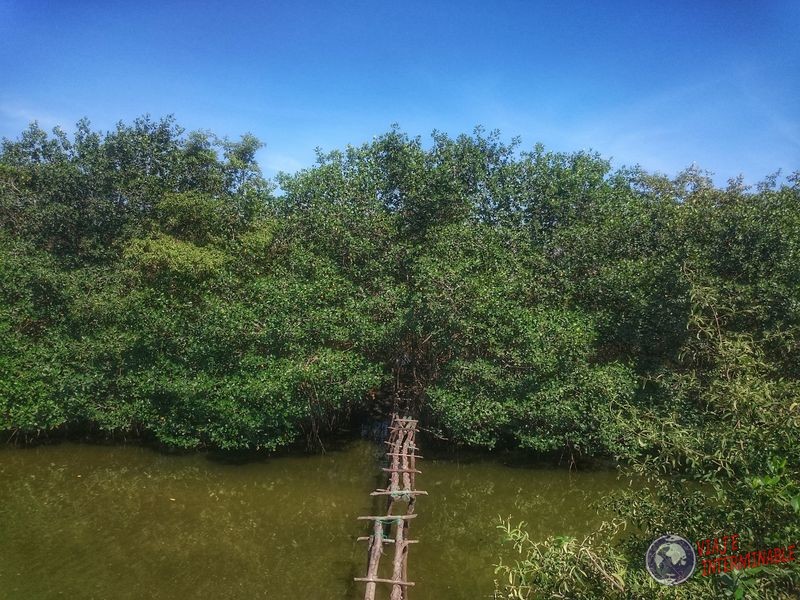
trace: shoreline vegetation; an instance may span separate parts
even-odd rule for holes
[[[743,552],[792,545],[800,535],[800,174],[772,175],[752,188],[735,179],[722,189],[696,167],[669,178],[637,168],[614,168],[593,152],[553,153],[538,145],[528,151],[482,130],[453,138],[435,131],[427,145],[395,128],[363,145],[319,154],[315,166],[267,181],[254,161],[260,142],[248,134],[233,142],[206,132],[185,132],[171,119],[142,118],[103,134],[81,120],[72,134],[32,126],[0,149],[0,432],[22,443],[53,432],[88,430],[111,436],[140,435],[170,448],[273,451],[303,440],[315,445],[361,418],[380,418],[394,407],[419,415],[424,428],[458,446],[613,459],[646,484],[601,500],[615,517],[586,539],[558,538],[533,543],[522,526],[503,522],[510,555],[499,558],[496,598],[795,598],[800,592],[800,569],[795,562],[691,579],[673,589],[659,586],[644,570],[644,550],[664,531],[704,540],[737,530]]]

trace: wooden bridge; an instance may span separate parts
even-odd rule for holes
[[[423,458],[416,453],[415,435],[417,431],[417,419],[402,418],[393,413],[389,431],[387,455],[390,467],[381,469],[388,474],[387,487],[376,489],[371,496],[386,496],[387,506],[384,516],[362,516],[357,519],[372,521],[372,535],[357,538],[361,541],[367,541],[368,564],[366,577],[354,579],[366,583],[365,600],[376,600],[377,584],[389,584],[391,588],[390,600],[408,600],[408,589],[415,585],[407,579],[408,546],[418,541],[409,539],[410,521],[416,517],[415,508],[416,497],[428,492],[415,490],[415,475],[422,472],[416,469],[416,460]],[[390,578],[379,577],[380,562],[387,546],[393,547],[392,573]]]

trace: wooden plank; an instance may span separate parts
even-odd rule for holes
[[[381,470],[385,472],[409,473],[415,473],[420,474],[423,472],[417,469],[399,468],[382,468]]]
[[[396,515],[374,516],[361,516],[357,517],[357,520],[377,520],[386,521],[395,520],[399,519],[404,520],[416,518],[417,514],[412,514],[410,515]]]
[[[392,578],[393,581],[402,581],[402,565],[404,557],[404,551],[406,548],[403,543],[405,536],[407,522],[404,521],[398,524],[396,528],[395,550],[394,554]],[[391,594],[390,600],[403,600],[403,587],[394,583]]]
[[[379,521],[374,522],[373,540],[370,544],[369,549],[369,557],[367,577],[372,578],[377,577],[380,559],[383,552],[383,544],[375,542],[383,536],[383,524]],[[376,585],[373,581],[367,584],[365,594],[365,600],[374,600],[376,591]]]
[[[396,472],[392,472],[389,481],[389,487],[392,489],[396,489],[399,485],[399,474]],[[397,456],[391,456],[391,468],[396,469],[400,467],[400,458]],[[396,451],[400,450],[399,444],[400,438],[398,437],[391,449]],[[391,514],[393,512],[391,509],[391,498],[387,505],[387,514]]]
[[[363,536],[356,538],[356,541],[368,541],[372,540],[372,536]],[[396,543],[396,538],[382,538],[382,543]],[[407,544],[411,544],[418,543],[420,540],[403,540],[403,543]]]
[[[386,440],[384,443],[390,445],[395,445],[396,443],[396,441],[391,441]],[[418,450],[419,448],[415,446],[410,446],[409,449],[414,450]]]
[[[386,515],[358,516],[357,520],[372,520],[374,533],[370,536],[357,537],[357,541],[368,541],[369,560],[367,576],[353,580],[367,582],[364,600],[376,600],[376,584],[381,583],[391,584],[390,600],[408,600],[408,590],[415,584],[408,581],[407,572],[408,550],[410,545],[418,540],[407,540],[410,520],[416,517],[414,507],[416,496],[429,494],[425,491],[414,489],[415,474],[423,472],[416,468],[416,459],[422,457],[414,453],[419,449],[415,443],[418,420],[410,417],[402,417],[396,413],[392,413],[390,424],[387,428],[389,438],[383,442],[389,446],[385,454],[388,458],[389,466],[381,468],[382,472],[389,474],[386,489],[380,488],[369,494],[373,496],[387,496]],[[380,559],[386,544],[394,544],[391,579],[385,579],[378,576]],[[397,510],[394,506],[401,501],[407,503],[405,509]],[[393,530],[395,535],[388,537],[386,533]]]
[[[403,488],[409,490],[414,488],[414,476],[409,474],[407,470],[402,473],[403,483]],[[412,433],[406,436],[405,440],[400,450],[405,454],[409,454],[410,446],[414,444],[414,434]],[[408,469],[410,466],[410,459],[406,457],[400,458],[401,465],[404,469]]]
[[[380,583],[387,583],[395,585],[412,587],[416,584],[414,582],[402,581],[396,581],[391,579],[375,578],[354,578],[355,581],[369,582]]]

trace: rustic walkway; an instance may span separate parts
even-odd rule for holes
[[[408,534],[411,519],[416,518],[415,509],[416,496],[428,494],[415,489],[415,475],[422,472],[416,469],[416,460],[423,458],[416,454],[415,434],[417,433],[417,420],[409,418],[401,418],[394,413],[389,429],[388,450],[386,454],[389,459],[390,467],[381,470],[388,473],[388,484],[386,488],[380,488],[371,493],[372,496],[387,496],[387,508],[384,515],[376,516],[362,516],[357,519],[372,521],[372,535],[357,538],[368,543],[368,564],[366,577],[354,579],[366,583],[365,600],[375,600],[377,584],[382,583],[390,584],[392,589],[389,600],[408,600],[408,588],[415,586],[413,582],[408,581],[407,574],[408,546],[418,541],[409,539]],[[392,575],[390,579],[379,577],[380,560],[384,553],[384,545],[393,545],[394,553],[392,564]]]

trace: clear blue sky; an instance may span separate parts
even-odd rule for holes
[[[67,130],[84,114],[101,130],[145,113],[157,116],[173,113],[186,129],[205,129],[233,137],[250,130],[268,145],[258,156],[266,175],[312,165],[315,146],[332,149],[369,140],[396,122],[410,134],[426,137],[434,128],[453,134],[471,131],[475,125],[500,129],[507,138],[520,135],[526,148],[540,141],[553,150],[595,149],[618,165],[635,164],[672,174],[693,162],[715,173],[718,184],[742,172],[751,184],[780,167],[787,173],[800,167],[800,2],[726,1],[658,2],[421,2],[372,0],[368,2],[215,2],[0,1],[0,136],[15,137],[31,119],[46,127],[62,124]]]

